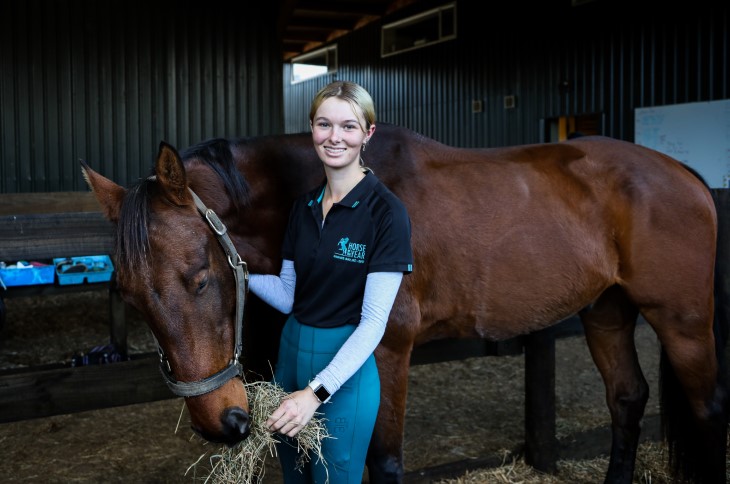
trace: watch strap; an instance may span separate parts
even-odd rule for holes
[[[321,403],[327,403],[331,397],[330,392],[320,383],[316,381],[311,381],[308,386],[313,390],[314,394]]]

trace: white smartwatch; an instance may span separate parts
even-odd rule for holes
[[[331,397],[330,392],[320,383],[313,379],[308,385],[313,391],[318,400],[322,403],[327,403]]]

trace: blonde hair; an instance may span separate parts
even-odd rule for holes
[[[335,81],[320,89],[314,97],[310,109],[309,118],[312,123],[316,112],[324,101],[329,98],[334,97],[347,101],[351,106],[355,115],[359,119],[360,114],[357,109],[362,113],[366,126],[362,127],[363,131],[367,131],[375,122],[376,118],[373,100],[368,92],[361,86],[356,83],[348,81]]]

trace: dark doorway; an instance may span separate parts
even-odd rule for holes
[[[591,113],[572,116],[563,116],[552,118],[547,118],[542,121],[543,126],[542,133],[542,142],[556,142],[579,136],[598,135],[603,135],[603,113]]]

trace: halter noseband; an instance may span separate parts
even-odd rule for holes
[[[236,297],[235,344],[233,357],[226,368],[206,378],[193,382],[179,382],[173,376],[169,362],[158,343],[158,351],[160,358],[160,369],[166,383],[175,395],[183,397],[190,397],[202,395],[217,389],[231,379],[243,374],[243,369],[239,359],[243,348],[242,339],[245,298],[248,291],[248,275],[247,264],[240,257],[228,234],[226,227],[213,210],[207,208],[197,195],[189,189],[199,212],[208,223],[217,237],[227,256],[228,262],[234,272],[237,290]]]

